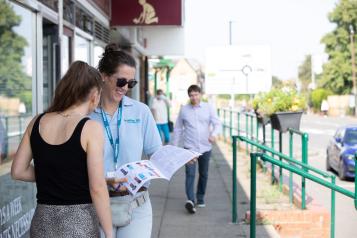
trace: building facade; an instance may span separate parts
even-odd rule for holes
[[[21,137],[29,122],[33,116],[44,111],[50,104],[53,96],[55,87],[74,60],[82,60],[96,67],[106,45],[110,42],[115,42],[128,51],[136,58],[138,68],[136,77],[140,84],[129,95],[135,99],[145,101],[148,81],[148,59],[151,55],[170,54],[173,47],[164,45],[173,37],[183,39],[182,32],[182,24],[171,26],[165,22],[161,24],[161,19],[165,19],[159,14],[166,9],[161,9],[163,0],[145,1],[152,5],[154,10],[158,9],[156,13],[157,20],[144,19],[132,24],[123,24],[113,21],[121,11],[132,11],[135,19],[140,17],[141,13],[140,1],[80,0],[0,0],[0,150],[0,238],[6,237],[27,237],[30,224],[36,203],[35,199],[36,191],[34,184],[13,181],[10,176],[11,163],[20,142]],[[181,40],[171,43],[183,45]],[[158,31],[164,38],[161,43]],[[160,44],[168,49],[160,48]],[[118,2],[125,3],[117,6]]]

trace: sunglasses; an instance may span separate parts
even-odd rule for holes
[[[118,78],[117,81],[116,86],[119,87],[123,87],[127,84],[128,84],[128,88],[133,88],[137,83],[137,81],[133,79],[128,81],[124,78]]]

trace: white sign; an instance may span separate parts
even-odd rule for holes
[[[265,92],[270,90],[272,82],[271,67],[271,55],[269,46],[261,45],[256,46],[235,46],[215,47],[207,49],[206,54],[206,65],[205,92],[208,94],[255,94],[259,92]]]

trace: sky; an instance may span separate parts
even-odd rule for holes
[[[271,63],[272,75],[284,80],[297,78],[298,66],[303,62],[305,55],[312,54],[314,59],[314,69],[318,72],[322,63],[326,58],[324,51],[324,46],[320,42],[323,36],[334,29],[334,25],[328,21],[327,16],[334,8],[338,0],[222,0],[218,1],[214,0],[185,0],[185,57],[195,59],[205,65],[205,48],[212,46],[223,46],[229,44],[229,22],[232,21],[231,35],[233,44],[244,45],[254,45],[258,44],[269,45],[271,49]]]

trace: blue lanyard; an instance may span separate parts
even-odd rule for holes
[[[117,169],[117,164],[119,156],[119,130],[121,123],[123,106],[122,105],[121,107],[119,103],[119,111],[117,118],[117,137],[115,141],[115,145],[114,142],[113,135],[112,135],[110,127],[109,122],[105,113],[101,107],[101,113],[105,129],[110,142],[113,149],[114,155],[114,159],[115,169]]]

